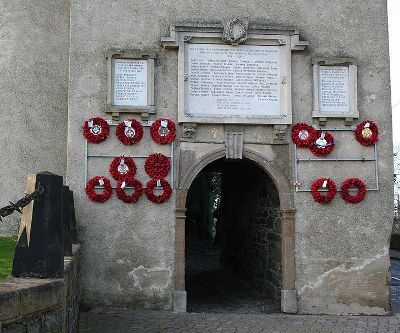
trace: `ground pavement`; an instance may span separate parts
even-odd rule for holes
[[[246,314],[210,314],[190,313],[176,314],[169,312],[137,311],[124,309],[108,310],[97,310],[81,313],[79,333],[119,333],[138,332],[142,333],[159,332],[196,332],[231,333],[235,332],[246,333],[256,333],[291,332],[296,333],[305,332],[309,333],[338,332],[346,332],[391,333],[400,332],[400,314],[389,316],[347,316],[307,315],[263,314],[254,315]]]

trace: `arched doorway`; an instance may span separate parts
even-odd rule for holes
[[[270,177],[279,193],[279,199],[281,211],[281,267],[282,271],[281,276],[281,311],[288,313],[297,313],[297,295],[295,287],[295,260],[294,256],[295,250],[295,212],[293,208],[293,192],[287,179],[280,170],[275,167],[271,162],[264,158],[262,154],[247,148],[243,148],[243,158],[253,162]],[[185,235],[186,213],[186,204],[188,192],[191,185],[198,174],[212,162],[225,158],[225,148],[221,148],[207,152],[192,162],[181,164],[179,173],[178,186],[176,190],[175,254],[174,305],[174,311],[179,312],[185,312],[187,309],[187,296],[185,282]]]
[[[280,308],[281,280],[281,212],[278,191],[272,179],[258,166],[250,160],[231,160],[219,159],[206,166],[193,181],[189,189],[186,202],[185,271],[188,310],[196,312],[220,312],[265,313],[278,312]]]

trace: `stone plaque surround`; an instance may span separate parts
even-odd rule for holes
[[[171,26],[171,36],[162,38],[162,43],[165,48],[173,48],[178,49],[178,123],[188,123],[279,124],[292,124],[291,89],[291,51],[303,51],[309,42],[300,41],[298,33],[294,30],[289,28],[282,28],[278,29],[264,26],[250,26],[247,31],[247,37],[244,43],[239,45],[229,45],[223,42],[223,25],[205,25],[188,24]],[[213,86],[213,92],[207,89]],[[237,71],[240,67],[242,72]],[[229,83],[235,82],[234,86]]]
[[[354,58],[318,58],[313,60],[313,117],[318,118],[323,122],[328,118],[345,118],[351,122],[354,118],[359,118],[359,113],[357,105],[357,64]]]
[[[195,137],[196,123],[247,124],[271,124],[275,126],[283,126],[283,133],[286,129],[286,126],[292,123],[291,99],[291,51],[303,51],[309,42],[299,40],[299,35],[295,30],[282,28],[277,29],[263,26],[250,26],[247,33],[245,45],[253,45],[257,47],[273,50],[279,49],[279,70],[281,87],[279,92],[280,102],[280,115],[261,116],[256,114],[245,118],[235,117],[221,117],[190,115],[186,112],[188,105],[188,88],[189,80],[187,54],[191,46],[209,44],[226,46],[221,39],[224,35],[224,27],[220,24],[210,25],[185,24],[171,26],[171,36],[162,39],[162,43],[165,48],[178,49],[178,81],[179,85],[178,104],[178,118],[179,122],[189,126],[186,130],[186,136]],[[295,284],[295,214],[292,197],[293,193],[290,186],[280,170],[276,169],[261,155],[247,148],[242,146],[240,150],[244,157],[255,162],[272,178],[278,189],[282,216],[282,275],[281,308],[284,313],[297,313],[297,294]],[[183,173],[179,172],[178,183],[176,191],[175,254],[175,275],[174,308],[176,312],[186,312],[185,267],[185,212],[187,193],[193,180],[200,171],[211,162],[227,156],[228,147],[208,151],[193,164],[185,165],[185,169],[178,163],[179,169],[188,171]],[[182,155],[184,151],[178,150],[178,154]]]
[[[143,120],[147,120],[150,114],[155,114],[156,110],[154,100],[154,61],[157,54],[153,51],[144,52],[134,51],[111,50],[106,53],[107,65],[107,103],[105,107],[105,112],[111,114],[114,120],[118,121],[121,113],[140,113]]]

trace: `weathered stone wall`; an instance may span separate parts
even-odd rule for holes
[[[55,332],[72,333],[77,332],[79,316],[80,269],[79,246],[74,244],[73,251],[73,257],[65,257],[64,262],[64,277],[60,279],[11,278],[5,281],[0,283],[0,333],[10,333],[14,332],[25,333],[36,332],[40,333]]]
[[[69,29],[69,1],[60,1],[46,0],[39,3],[34,1],[9,1],[0,3],[0,68],[1,72],[0,89],[0,115],[1,119],[0,136],[2,157],[0,161],[2,191],[0,195],[0,207],[8,205],[9,201],[14,201],[22,197],[24,190],[26,173],[47,170],[57,174],[65,175],[66,169],[67,105]],[[15,235],[18,227],[18,215],[10,215],[0,225],[0,235]]]
[[[292,98],[294,121],[312,123],[312,75],[311,58],[317,56],[342,56],[355,57],[358,61],[358,106],[362,120],[369,118],[377,121],[380,127],[379,159],[380,191],[368,193],[365,201],[357,205],[346,204],[337,196],[329,206],[317,205],[308,193],[294,193],[296,233],[296,285],[300,313],[388,313],[388,246],[392,217],[392,154],[386,1],[343,2],[319,1],[240,2],[229,0],[223,2],[184,0],[165,2],[153,0],[138,2],[123,0],[118,2],[100,1],[78,1],[71,4],[71,30],[68,144],[68,183],[76,195],[76,210],[81,222],[80,234],[84,240],[83,247],[84,299],[90,303],[119,304],[133,306],[170,307],[174,282],[175,192],[168,203],[157,206],[142,199],[135,205],[122,204],[115,197],[103,204],[91,204],[84,195],[84,141],[81,135],[81,127],[85,119],[103,113],[106,100],[106,64],[104,53],[111,48],[126,49],[153,50],[157,52],[155,68],[155,98],[158,116],[177,120],[177,51],[161,49],[160,38],[169,35],[169,26],[177,21],[198,22],[200,16],[202,22],[226,21],[234,17],[248,17],[250,21],[272,25],[287,25],[298,29],[302,38],[311,42],[305,52],[292,54]],[[181,139],[181,127],[178,127],[176,186],[186,186],[185,181],[194,165],[203,163],[208,154],[224,148],[225,130],[223,124],[198,125],[195,139],[188,143]],[[288,185],[293,183],[293,147],[274,144],[272,126],[245,126],[244,148],[256,152],[263,163],[272,165],[285,175]],[[300,172],[302,188],[308,188],[313,179],[323,176],[334,177],[338,184],[344,179],[355,176],[366,179],[370,187],[374,184],[366,165],[346,163],[340,164],[326,163],[306,166]],[[350,135],[346,139],[338,137],[337,151],[344,156],[356,155],[363,151]],[[91,168],[92,174],[106,173],[107,162]],[[343,127],[343,121],[328,121],[327,127]],[[285,207],[293,205],[293,196],[285,195]]]
[[[281,254],[279,197],[275,186],[270,178],[261,170],[247,161],[245,164],[227,166],[226,171],[223,175],[223,194],[222,198],[223,212],[222,237],[226,238],[224,252],[224,256],[240,275],[252,282],[267,298],[280,299],[281,277]]]

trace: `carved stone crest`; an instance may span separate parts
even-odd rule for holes
[[[286,138],[287,128],[289,127],[286,125],[274,125],[274,141],[277,142],[284,143]]]
[[[183,132],[182,137],[185,138],[194,139],[196,134],[196,123],[184,123],[183,126]]]
[[[237,18],[236,18],[232,20],[224,27],[223,38],[224,42],[228,44],[234,45],[234,46],[245,43],[248,37],[247,33],[248,29],[248,22],[243,21]]]

